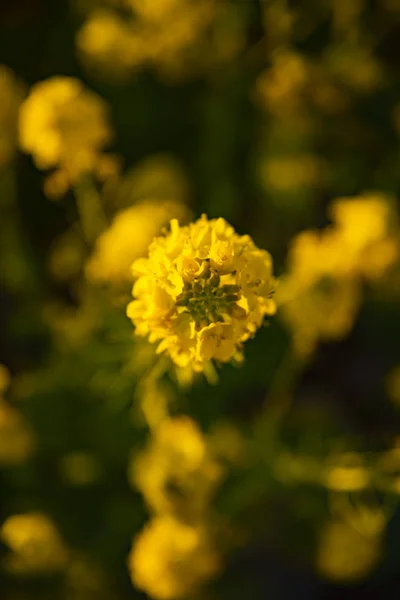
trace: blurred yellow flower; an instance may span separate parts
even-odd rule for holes
[[[329,490],[340,492],[352,492],[365,489],[370,483],[370,474],[364,464],[362,457],[358,454],[348,452],[336,457],[331,457],[326,469],[322,474],[323,482]]]
[[[211,544],[206,529],[200,525],[192,526],[182,523],[170,516],[158,516],[150,521],[136,538],[128,560],[128,564],[133,583],[137,588],[146,592],[149,596],[158,600],[177,600],[196,593],[199,587],[212,577],[219,570],[219,558]]]
[[[139,455],[132,458],[129,475],[130,480],[143,494],[149,507],[157,513],[172,513],[181,518],[190,519],[196,518],[208,508],[213,494],[223,475],[222,467],[212,456],[205,438],[195,422],[188,417],[183,416],[164,419],[153,431],[148,445]]]
[[[180,10],[185,10],[191,4],[186,0],[125,0],[127,4],[130,4],[139,18],[149,22],[162,23],[172,14],[176,14]]]
[[[5,563],[7,568],[13,573],[31,574],[56,571],[63,569],[67,565],[68,555],[66,547],[54,524],[45,514],[33,512],[9,517],[2,526],[0,530],[0,538],[9,548],[11,552]]]
[[[383,80],[383,72],[382,67],[377,58],[369,48],[352,43],[344,43],[337,45],[332,45],[330,49],[324,56],[326,68],[330,70],[334,76],[350,88],[359,93],[369,93],[377,88]]]
[[[18,410],[4,400],[2,396],[9,386],[11,381],[10,373],[4,366],[0,364],[0,466],[13,466],[22,463],[29,458],[33,451],[34,447],[34,437],[30,428]]]
[[[310,57],[288,49],[280,49],[273,53],[271,66],[263,71],[257,80],[255,92],[257,100],[276,117],[288,119],[292,122],[297,121],[307,131],[315,114],[315,109],[329,115],[340,113],[348,107],[349,100],[346,88],[339,85],[338,79],[333,70],[324,58],[318,61]]]
[[[294,155],[270,157],[263,161],[260,167],[260,174],[263,182],[267,190],[283,192],[290,192],[312,187],[313,188],[319,185],[323,169],[321,161],[316,157],[310,154],[294,154]]]
[[[345,262],[350,263],[350,268],[371,280],[379,279],[385,272],[398,259],[400,251],[400,233],[394,199],[384,194],[371,192],[348,198],[340,198],[334,201],[331,206],[331,214],[342,241],[342,246]]]
[[[287,50],[281,50],[274,53],[272,57],[272,64],[270,68],[262,72],[256,83],[256,94],[259,99],[270,111],[279,116],[286,116],[298,112],[302,107],[302,101],[310,76],[310,67],[306,58],[300,54]]]
[[[171,220],[171,233],[155,239],[149,248],[149,258],[136,260],[132,270],[137,279],[133,288],[134,301],[129,304],[127,313],[135,325],[137,336],[149,336],[150,342],[160,341],[156,352],[167,352],[175,364],[184,367],[189,366],[196,372],[203,371],[209,361],[225,362],[242,360],[242,347],[244,342],[255,334],[266,316],[275,313],[275,302],[271,299],[276,285],[272,275],[272,259],[268,252],[257,248],[249,236],[239,236],[223,218],[210,220],[204,215],[199,220],[185,227],[180,227],[177,220]]]
[[[89,259],[86,268],[86,274],[89,280],[98,283],[105,283],[122,284],[134,280],[131,268],[133,262],[147,253],[149,245],[171,218],[176,218],[184,222],[188,217],[188,210],[183,204],[171,201],[162,202],[146,200],[131,207],[121,211],[116,215],[111,225],[97,240],[93,254]]]
[[[304,231],[294,238],[289,252],[287,277],[282,280],[277,301],[283,318],[293,333],[294,347],[299,354],[308,354],[314,350],[319,341],[328,341],[341,339],[349,333],[359,308],[361,297],[359,281],[345,268],[346,262],[341,238],[335,230],[328,229],[324,231]]]
[[[0,466],[10,466],[22,463],[30,457],[34,448],[34,437],[30,428],[17,409],[0,398]]]
[[[347,582],[361,580],[370,574],[381,559],[383,547],[383,540],[381,535],[365,535],[355,529],[345,521],[331,521],[322,530],[316,558],[316,568],[325,577],[331,580],[341,582]]]
[[[377,470],[379,474],[379,481],[380,489],[384,489],[386,493],[398,495],[400,492],[400,438],[398,437],[395,441],[394,446],[382,454],[377,464]]]
[[[78,52],[84,63],[87,67],[112,79],[123,80],[127,78],[135,68],[147,60],[148,56],[148,49],[144,39],[139,34],[137,27],[129,23],[112,10],[104,8],[100,8],[93,11],[77,34],[76,41]]]
[[[126,78],[139,67],[153,66],[164,76],[175,78],[190,74],[205,66],[211,66],[221,61],[228,60],[236,53],[242,42],[242,27],[229,4],[221,0],[154,0],[122,0],[117,7],[113,2],[107,9],[103,7],[92,11],[78,33],[76,41],[79,54],[88,67],[109,77]]]
[[[3,65],[0,65],[0,168],[8,164],[12,159],[17,146],[18,136],[18,115],[19,107],[23,99],[24,91],[22,84],[17,79],[11,69]]]
[[[351,36],[357,30],[364,5],[364,0],[332,0],[331,3],[333,26],[336,33],[339,37]]]
[[[20,109],[19,126],[20,146],[26,152],[31,154],[38,169],[59,169],[49,178],[47,189],[56,193],[64,193],[68,187],[77,183],[84,173],[94,173],[101,177],[108,165],[112,173],[112,167],[108,164],[113,159],[102,154],[104,147],[111,141],[112,132],[108,122],[108,108],[104,100],[93,92],[85,88],[82,82],[76,78],[57,76],[34,85]]]

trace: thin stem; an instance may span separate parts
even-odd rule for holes
[[[84,175],[80,180],[74,189],[78,213],[83,235],[87,243],[91,246],[101,232],[105,230],[107,226],[107,220],[102,207],[100,195],[94,185],[90,176]]]

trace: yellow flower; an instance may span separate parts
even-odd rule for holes
[[[261,74],[256,83],[256,94],[260,101],[266,105],[269,110],[278,115],[284,116],[293,114],[302,108],[302,98],[310,77],[310,66],[305,58],[300,54],[284,50],[274,54],[272,66]]]
[[[34,446],[34,439],[32,431],[24,420],[21,414],[11,405],[0,399],[0,465],[16,465],[22,463],[29,458],[32,453]]]
[[[380,278],[385,272],[399,258],[400,242],[398,223],[395,207],[395,201],[389,196],[379,193],[366,193],[353,198],[340,198],[331,204],[331,214],[342,240],[343,254],[348,262],[351,261],[353,270],[360,273],[367,278],[373,280]]]
[[[184,62],[184,58],[190,49],[195,50],[208,28],[212,23],[216,14],[215,0],[198,0],[194,3],[189,0],[129,0],[138,24],[138,28],[148,53],[147,60],[152,63],[167,71],[173,71],[180,62]]]
[[[183,598],[195,593],[200,585],[204,583],[216,573],[219,567],[219,559],[209,540],[206,530],[201,526],[192,526],[182,523],[170,516],[158,516],[150,521],[136,538],[128,560],[132,581],[137,588],[146,592],[149,596],[158,600],[175,600]]]
[[[211,498],[223,474],[222,469],[210,453],[206,440],[195,422],[188,417],[183,416],[164,419],[155,429],[147,447],[138,456],[133,458],[129,474],[131,482],[143,493],[147,503],[153,511],[163,514],[170,513],[189,519],[197,518],[208,508]]]
[[[189,212],[184,205],[174,201],[162,202],[147,200],[119,212],[114,219],[112,224],[97,240],[94,252],[87,264],[86,273],[89,280],[99,283],[106,282],[115,284],[133,281],[131,266],[136,259],[145,255],[151,242],[154,238],[169,221],[172,216],[184,220]]]
[[[188,4],[187,0],[128,0],[127,4],[130,4],[138,16],[140,18],[146,21],[155,22],[165,22],[165,19],[178,10],[185,10]]]
[[[9,386],[11,379],[9,371],[4,366],[0,364],[0,466],[13,466],[24,462],[32,453],[34,446],[34,437],[31,430],[17,409],[3,399],[2,396]]]
[[[327,488],[334,491],[343,492],[352,492],[365,489],[370,483],[370,474],[364,464],[361,456],[355,453],[346,452],[336,457],[334,456],[330,457],[326,470],[322,474],[323,481]]]
[[[6,562],[8,569],[13,572],[27,574],[42,572],[56,571],[65,567],[68,557],[67,549],[54,524],[45,514],[32,512],[9,517],[0,529],[0,539],[8,546],[12,553]]]
[[[148,48],[143,37],[138,30],[112,10],[103,8],[94,10],[77,34],[76,43],[79,54],[86,66],[96,71],[102,72],[111,78],[123,80],[127,78],[137,66],[145,62],[148,55]]]
[[[364,578],[372,571],[379,561],[382,555],[383,540],[381,535],[367,535],[360,532],[345,521],[338,521],[329,522],[322,531],[316,558],[316,565],[319,572],[328,579],[341,582],[347,582],[360,580]]]
[[[323,165],[317,158],[310,154],[295,154],[292,156],[271,157],[264,161],[260,166],[260,175],[265,188],[284,193],[293,192],[304,189],[317,187],[321,180],[321,176],[323,172]]]
[[[332,73],[334,77],[357,92],[362,93],[369,93],[376,89],[384,79],[384,72],[382,66],[374,55],[371,49],[350,43],[343,43],[340,45],[334,45],[325,55],[326,66]]]
[[[160,341],[156,352],[167,352],[175,364],[182,367],[190,366],[196,372],[202,372],[209,361],[227,362],[241,360],[243,343],[252,336],[262,324],[265,316],[275,314],[275,302],[271,299],[276,285],[272,275],[272,259],[268,252],[257,248],[249,236],[239,236],[223,218],[210,220],[204,214],[199,221],[181,228],[176,220],[171,220],[171,231],[163,237],[156,238],[149,248],[149,258],[136,260],[132,270],[137,279],[133,288],[134,301],[129,304],[127,311],[136,328],[137,335],[149,337],[150,342]]]
[[[81,81],[74,78],[58,76],[34,85],[20,109],[19,130],[21,148],[26,152],[31,154],[38,168],[43,170],[55,168],[60,169],[54,173],[55,180],[50,179],[49,189],[56,189],[64,192],[70,184],[75,184],[84,173],[92,173],[101,174],[110,159],[102,155],[102,150],[111,141],[112,133],[107,121],[108,111],[106,103],[95,93],[85,88]]]
[[[4,65],[0,65],[0,168],[9,163],[12,159],[17,146],[18,132],[18,114],[19,106],[23,99],[24,92],[22,86],[10,69]]]
[[[341,339],[349,333],[359,308],[361,298],[360,283],[347,268],[346,255],[343,251],[341,236],[331,229],[322,232],[312,231],[302,232],[293,240],[288,259],[289,263],[287,277],[282,281],[278,302],[281,306],[281,314],[293,333],[293,340],[296,351],[300,354],[306,355],[314,350],[319,341],[328,341]]]
[[[118,5],[94,10],[89,16],[77,36],[78,51],[84,62],[91,68],[110,77],[125,78],[136,71],[138,67],[154,67],[165,77],[174,79],[193,74],[204,68],[213,68],[215,64],[229,60],[243,43],[243,25],[235,10],[230,7],[228,2],[211,0],[123,0]],[[121,7],[123,15],[116,9]]]

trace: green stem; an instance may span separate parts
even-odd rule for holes
[[[107,228],[107,220],[103,210],[99,194],[93,183],[91,177],[86,175],[82,177],[74,189],[76,204],[79,216],[80,223],[84,237],[87,243],[92,246],[99,234]]]
[[[307,360],[298,357],[293,350],[292,345],[289,343],[288,347],[278,368],[272,381],[268,394],[266,395],[264,407],[257,421],[255,434],[262,439],[264,450],[273,454],[278,443],[279,434],[283,420],[291,408],[294,391],[300,377],[308,363]]]

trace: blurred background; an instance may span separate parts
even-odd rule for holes
[[[400,592],[400,230],[398,225],[400,106],[400,1],[394,0],[2,0],[0,10],[0,600],[127,600],[131,598],[180,599],[381,599]],[[186,224],[203,215],[223,218],[273,256],[278,311],[246,346],[244,364],[218,367],[218,382],[190,376],[156,358],[153,345],[136,336],[126,313],[132,286],[131,263],[147,253],[148,245],[174,217]]]

